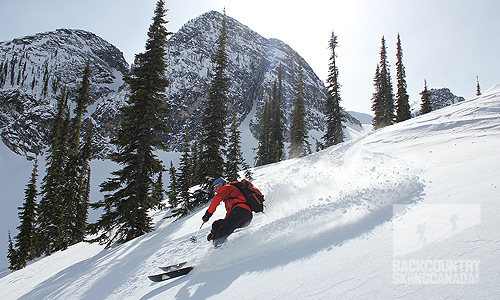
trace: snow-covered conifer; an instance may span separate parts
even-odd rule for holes
[[[164,171],[164,167],[153,151],[158,150],[166,150],[167,146],[159,137],[169,131],[163,119],[169,113],[164,104],[164,93],[169,82],[165,76],[165,44],[169,33],[164,26],[166,22],[164,18],[167,11],[164,7],[165,1],[159,0],[156,5],[152,24],[149,29],[145,52],[140,54],[136,55],[135,66],[129,76],[125,77],[125,81],[130,87],[130,95],[125,106],[121,110],[122,114],[121,125],[113,142],[118,151],[110,155],[111,160],[124,167],[111,173],[116,177],[109,179],[101,184],[101,192],[106,193],[104,199],[92,205],[95,208],[104,208],[104,213],[97,222],[91,225],[91,232],[99,235],[91,241],[106,243],[108,247],[115,242],[125,242],[142,235],[153,230],[152,220],[147,212],[154,207],[152,198],[155,180],[159,173]]]
[[[321,138],[325,141],[323,146],[327,147],[341,143],[344,141],[344,135],[343,130],[345,126],[341,122],[345,122],[346,118],[340,105],[341,98],[340,95],[340,85],[338,79],[339,74],[336,59],[337,56],[335,50],[338,46],[337,36],[336,36],[333,31],[329,43],[329,48],[331,52],[329,67],[329,73],[327,81],[328,84],[327,89],[327,98],[325,104],[326,127],[327,127],[325,135]]]
[[[402,61],[403,56],[403,52],[399,33],[398,32],[397,41],[397,60],[396,64],[397,76],[397,87],[396,102],[397,106],[396,115],[396,121],[401,122],[410,119],[411,115],[409,101],[409,96],[407,92],[407,86],[406,79],[405,68]]]

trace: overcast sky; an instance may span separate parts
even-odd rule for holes
[[[385,36],[388,49],[388,57],[395,87],[396,40],[398,31],[401,35],[410,101],[419,101],[425,78],[430,88],[448,87],[455,94],[469,99],[475,95],[477,75],[483,92],[500,81],[500,0],[310,0],[306,1],[280,0],[166,0],[166,7],[169,11],[166,18],[169,22],[166,26],[169,31],[176,32],[184,23],[210,10],[222,11],[225,6],[227,14],[267,38],[278,38],[291,46],[307,61],[321,79],[326,79],[328,71],[329,53],[327,46],[332,30],[338,37],[338,63],[341,88],[342,106],[349,110],[370,113],[373,79],[378,61],[382,35]],[[0,0],[0,42],[60,28],[84,29],[94,33],[118,47],[124,54],[129,63],[133,62],[134,55],[144,51],[146,36],[157,0]]]

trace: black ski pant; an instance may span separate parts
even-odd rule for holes
[[[221,219],[216,221],[212,224],[212,228],[211,232],[213,236],[213,242],[216,247],[225,242],[228,236],[233,233],[235,229],[245,227],[249,225],[252,219],[252,213],[248,210],[244,208],[240,207],[235,207],[231,212],[225,219]]]

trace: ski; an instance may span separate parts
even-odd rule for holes
[[[190,266],[191,267],[187,267],[176,270],[171,271],[155,275],[149,275],[148,278],[153,281],[155,282],[159,282],[173,278],[174,278],[188,274],[194,267]]]
[[[162,267],[158,267],[165,272],[167,272],[180,269],[181,268],[188,262],[186,261],[180,263],[167,266]]]

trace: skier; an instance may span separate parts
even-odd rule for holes
[[[233,233],[235,229],[245,227],[249,225],[253,216],[251,209],[247,204],[243,194],[236,186],[227,183],[224,179],[220,178],[214,181],[212,188],[216,194],[212,200],[210,205],[206,212],[202,218],[203,222],[207,222],[213,214],[220,203],[224,201],[227,213],[224,219],[217,220],[213,222],[211,231],[207,237],[208,240],[213,242],[214,246],[218,247],[225,242],[228,236]]]

